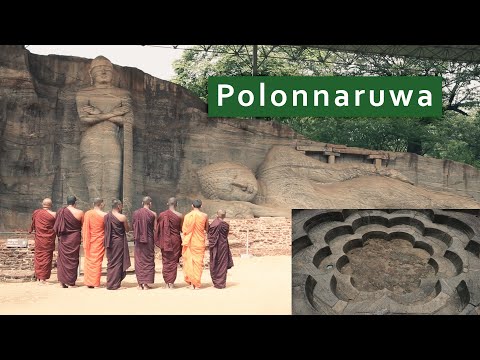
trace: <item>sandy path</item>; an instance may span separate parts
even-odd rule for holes
[[[146,291],[137,290],[135,274],[129,274],[121,284],[128,289],[113,291],[109,291],[104,288],[92,289],[83,286],[83,276],[79,277],[77,284],[82,286],[75,288],[61,289],[56,281],[56,275],[53,273],[48,285],[42,285],[35,283],[0,283],[0,314],[173,314],[177,315],[186,314],[291,314],[291,258],[287,256],[270,256],[272,257],[234,258],[235,265],[228,273],[226,289],[215,289],[212,285],[208,268],[202,274],[202,290],[188,290],[183,280],[183,275],[180,269],[177,278],[177,288],[172,290],[162,289],[163,281],[162,274],[156,271],[154,289]],[[103,275],[101,281],[103,287],[106,280]]]

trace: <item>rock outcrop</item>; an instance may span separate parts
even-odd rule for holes
[[[300,200],[294,205],[281,195],[293,190],[281,188],[281,183],[274,185],[275,172],[265,173],[270,161],[267,155],[274,148],[288,148],[302,157],[309,157],[324,169],[329,155],[312,151],[312,147],[321,147],[326,144],[308,141],[287,127],[268,121],[239,119],[208,118],[205,103],[192,93],[179,85],[155,78],[137,69],[113,65],[113,85],[129,92],[135,117],[133,129],[133,153],[132,196],[133,208],[141,206],[141,197],[147,194],[153,198],[156,212],[165,209],[166,199],[174,195],[181,199],[179,211],[188,211],[190,200],[196,197],[211,201],[205,208],[214,211],[219,206],[242,209],[233,212],[239,217],[263,216],[270,214],[288,214],[291,207],[310,207],[310,202]],[[0,230],[27,228],[32,212],[45,197],[51,197],[56,209],[63,204],[67,195],[74,194],[79,200],[79,207],[86,210],[90,207],[87,181],[81,165],[80,146],[82,131],[75,99],[77,92],[91,85],[89,70],[91,59],[54,55],[44,56],[32,54],[21,46],[0,46]],[[342,152],[334,165],[345,166],[348,178],[350,163],[376,163],[395,171],[414,185],[379,173],[366,175],[364,179],[395,181],[409,187],[400,188],[387,199],[402,207],[403,191],[410,192],[412,188],[421,189],[428,200],[431,191],[443,198],[445,192],[451,194],[440,204],[445,207],[472,207],[480,200],[480,183],[479,172],[470,166],[449,161],[425,158],[412,154],[397,153],[378,160],[374,152],[367,150],[348,152],[350,148],[334,149],[335,154]],[[244,169],[250,188],[241,176],[222,189],[224,194],[231,185],[243,194],[239,198],[233,193],[225,199],[223,194],[212,193],[211,184],[217,181],[214,170],[208,184],[201,185],[199,179],[208,167],[219,163]],[[362,180],[362,177],[340,182],[349,191],[359,184],[347,182]],[[375,184],[370,182],[372,189],[370,205],[375,205]],[[388,184],[376,191],[388,191]],[[342,206],[347,208],[350,200],[346,199]],[[253,177],[258,180],[256,189]],[[333,201],[333,207],[341,207]],[[382,201],[382,207],[390,205]]]

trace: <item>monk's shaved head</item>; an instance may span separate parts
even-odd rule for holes
[[[217,217],[223,219],[226,217],[226,211],[221,209],[217,211]]]
[[[145,196],[142,201],[142,204],[145,205],[151,205],[152,201],[152,198],[148,196]]]
[[[94,206],[98,206],[98,207],[104,202],[102,198],[96,197],[93,202]]]
[[[172,197],[168,199],[167,205],[170,206],[174,206],[176,207],[178,203],[176,198],[174,197]]]
[[[121,208],[122,204],[121,200],[117,199],[113,199],[112,202],[112,209],[117,209],[119,210]]]
[[[51,208],[52,206],[52,200],[49,198],[45,198],[42,202],[42,206],[47,208]]]

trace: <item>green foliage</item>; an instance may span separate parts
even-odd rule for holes
[[[429,150],[427,155],[438,158],[448,159],[469,164],[474,166],[480,169],[480,110],[475,114],[468,117],[453,113],[446,113],[442,120],[438,125],[431,129],[430,136],[425,141],[425,145]]]
[[[357,118],[300,118],[298,119],[275,119],[277,121],[288,125],[298,132],[313,140],[322,141],[333,143],[378,150],[406,151],[409,143],[427,137],[428,129],[417,119],[377,118],[379,119]]]
[[[376,75],[385,76],[433,75],[443,77],[444,116],[440,119],[380,118],[376,119],[358,118],[341,119],[335,118],[291,118],[269,119],[288,125],[301,134],[313,140],[379,150],[402,151],[414,152],[422,155],[458,161],[480,167],[480,112],[476,112],[480,98],[480,68],[478,64],[469,65],[446,62],[408,58],[396,58],[388,56],[336,53],[318,49],[261,45],[258,51],[258,76],[323,76],[327,75],[348,76]],[[252,46],[232,45],[215,45],[213,46],[196,46],[184,52],[182,58],[174,63],[176,75],[173,81],[189,89],[207,102],[208,76],[252,76]]]
[[[176,75],[172,81],[181,85],[192,91],[205,101],[207,102],[208,76],[252,76],[252,46],[216,45],[209,47],[207,52],[200,46],[196,46],[189,50],[184,51],[182,58],[174,62],[174,68]],[[331,75],[328,65],[321,68],[311,66],[310,62],[304,59],[297,59],[289,57],[295,54],[286,54],[278,47],[271,46],[269,47],[262,47],[259,52],[258,71],[257,76],[295,76],[320,75],[319,70],[324,75]],[[320,49],[315,51],[320,54]]]
[[[354,118],[343,119],[335,118],[312,118],[278,119],[274,120],[287,125],[308,138],[313,140],[377,150],[384,150],[404,152],[408,150],[409,144],[422,144],[422,155],[444,159],[448,159],[472,165],[480,169],[480,110],[475,115],[466,116],[451,112],[447,112],[441,119],[428,119],[380,118],[376,119]]]

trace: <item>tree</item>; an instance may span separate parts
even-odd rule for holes
[[[176,75],[172,81],[185,87],[194,92],[205,101],[207,101],[208,89],[208,76],[252,76],[252,46],[220,45],[213,46],[196,46],[189,50],[185,50],[181,58],[174,62],[174,68]],[[278,76],[309,75],[309,70],[304,66],[299,66],[298,62],[289,59],[278,52],[278,47],[272,46],[261,46],[259,51],[258,72],[258,76]]]
[[[469,164],[480,168],[480,144],[478,140],[480,137],[480,110],[476,113],[468,116],[464,116],[457,113],[446,113],[441,122],[431,129],[431,135],[427,140],[425,145],[428,149],[428,155],[434,157],[453,160]]]
[[[444,114],[441,119],[383,119],[293,118],[268,119],[287,124],[300,133],[311,139],[367,148],[400,151],[406,151],[429,156],[455,158],[459,161],[479,165],[480,155],[476,146],[477,140],[470,134],[477,134],[479,120],[476,113],[480,100],[480,65],[387,56],[344,53],[304,47],[258,45],[258,76],[324,76],[328,75],[345,76],[443,76],[443,106]],[[208,76],[252,76],[252,56],[253,46],[241,45],[201,45],[185,51],[181,59],[174,63],[176,75],[173,81],[193,91],[204,100],[208,101]]]
[[[466,116],[468,110],[480,104],[480,64],[471,64],[455,63],[437,60],[426,60],[414,58],[404,58],[380,55],[371,55],[336,52],[307,47],[275,46],[259,45],[258,50],[258,76],[324,76],[328,75],[347,76],[443,76],[443,88],[444,110],[458,112]],[[253,46],[243,45],[199,45],[184,51],[182,58],[173,63],[176,75],[173,81],[193,91],[203,99],[207,101],[207,81],[209,76],[250,76],[252,72],[252,56]]]

